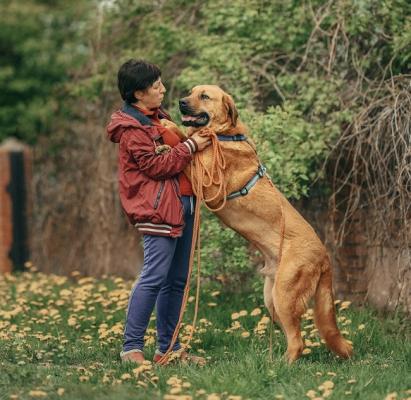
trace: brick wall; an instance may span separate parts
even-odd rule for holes
[[[400,249],[393,246],[383,246],[372,242],[366,233],[366,224],[372,224],[373,218],[365,211],[354,215],[342,242],[338,247],[334,241],[335,235],[334,229],[340,225],[341,216],[337,215],[332,217],[325,200],[311,198],[301,203],[296,204],[297,208],[312,225],[326,246],[332,259],[333,269],[333,287],[337,298],[354,301],[357,305],[367,302],[377,308],[390,310],[399,309],[411,315],[411,249]]]
[[[29,221],[32,208],[31,180],[32,174],[32,156],[30,148],[14,139],[7,139],[0,147],[0,273],[7,273],[12,271],[13,267],[12,259],[10,258],[10,254],[15,238],[15,233],[19,231],[13,231],[13,212],[18,214],[28,231],[30,225]],[[23,172],[25,183],[24,207],[20,209],[12,209],[17,207],[12,198],[9,191],[12,175],[12,170],[10,160],[10,155],[17,152],[23,154],[24,168]],[[18,249],[17,254],[26,259],[27,255],[25,250],[23,257],[20,248],[27,250],[30,249],[30,234],[26,231],[24,236],[26,241]]]

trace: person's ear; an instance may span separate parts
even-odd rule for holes
[[[136,100],[137,101],[141,100],[142,96],[143,98],[144,93],[145,92],[141,90],[137,90],[134,92],[134,96]]]
[[[224,94],[223,99],[223,103],[226,108],[227,112],[228,118],[230,118],[233,126],[235,126],[237,122],[238,116],[238,112],[231,96],[227,94]]]

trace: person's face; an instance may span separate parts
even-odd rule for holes
[[[152,85],[143,91],[136,91],[135,96],[138,100],[137,105],[144,108],[149,109],[159,108],[164,97],[166,90],[162,82],[161,77],[152,84]]]

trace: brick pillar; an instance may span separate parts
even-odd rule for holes
[[[29,260],[29,217],[31,213],[31,163],[32,157],[30,148],[14,139],[7,139],[0,147],[0,272],[4,273],[11,272],[14,266],[18,268],[22,267],[25,261]]]

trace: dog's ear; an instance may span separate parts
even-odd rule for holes
[[[238,117],[238,112],[231,96],[227,94],[224,94],[223,99],[223,103],[226,107],[228,116],[231,120],[233,126],[236,126],[237,121]]]

